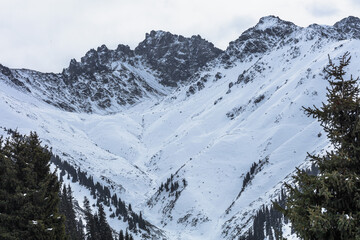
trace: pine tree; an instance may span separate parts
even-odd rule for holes
[[[296,233],[303,239],[360,239],[360,103],[358,83],[359,78],[355,79],[351,76],[349,80],[344,79],[346,73],[345,69],[350,63],[349,53],[345,53],[340,60],[339,64],[335,65],[329,58],[329,64],[325,69],[331,79],[329,81],[330,86],[327,90],[327,103],[323,103],[321,108],[305,108],[306,114],[318,119],[334,149],[328,152],[323,156],[309,155],[319,168],[320,175],[310,175],[304,170],[298,170],[294,179],[297,187],[287,186],[290,194],[284,214],[289,218]]]
[[[119,240],[124,240],[124,235],[123,230],[120,230],[119,235]]]
[[[142,212],[140,211],[138,223],[139,224],[139,228],[146,230],[146,224],[142,216]]]
[[[92,239],[95,240],[101,240],[100,230],[100,226],[98,214],[96,212],[93,217],[95,225],[95,227],[94,234]]]
[[[15,131],[10,138],[8,138],[4,144],[0,143],[0,160],[4,167],[1,165],[0,180],[0,235],[1,239],[65,239],[64,218],[59,213],[59,190],[60,186],[56,174],[50,172],[49,161],[50,163],[50,154],[47,148],[41,146],[41,142],[36,133],[30,133],[30,136],[21,135]]]
[[[20,195],[19,185],[20,183],[16,177],[16,173],[14,165],[10,158],[5,155],[6,148],[8,145],[8,140],[7,140],[4,148],[2,147],[4,143],[3,139],[4,138],[0,137],[0,198],[0,238],[5,239],[16,239],[17,236],[19,236],[19,230],[18,221],[15,214],[11,214],[18,208],[16,201]]]
[[[85,213],[86,229],[86,235],[85,235],[87,240],[96,240],[97,238],[97,233],[95,220],[91,210],[90,203],[87,197],[85,195],[84,200],[84,209]]]
[[[84,226],[81,218],[80,218],[77,223],[77,227],[78,239],[82,239],[81,240],[85,239]]]
[[[67,215],[68,227],[72,236],[71,240],[72,239],[80,239],[79,233],[77,227],[76,215],[75,214],[73,201],[72,190],[70,185],[68,185],[66,193],[66,199],[68,204],[67,209],[68,214]]]
[[[64,184],[62,191],[60,205],[60,209],[61,213],[65,216],[65,229],[68,236],[68,239],[71,240],[82,239],[82,234],[78,228],[79,223],[76,220],[76,218],[73,203],[72,191],[70,186],[69,184],[67,188]]]
[[[100,239],[103,240],[113,240],[112,235],[111,229],[106,219],[106,215],[103,208],[102,204],[99,204],[98,213],[99,223],[99,227],[98,227],[100,235]]]

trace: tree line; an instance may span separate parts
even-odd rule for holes
[[[85,240],[112,240],[116,239],[127,240],[133,239],[133,236],[126,230],[125,235],[121,229],[118,235],[111,229],[107,221],[103,205],[98,201],[97,205],[98,211],[93,214],[90,206],[88,200],[84,199],[84,205],[85,225],[80,217],[77,221],[74,200],[70,185],[66,186],[63,184],[62,188],[56,172],[50,172],[50,159],[53,157],[48,146],[42,146],[38,136],[34,131],[27,135],[23,135],[13,130],[5,130],[9,135],[5,138],[0,135],[0,239],[9,240],[26,239]],[[135,219],[132,223],[132,229],[137,222],[139,227],[146,228],[145,223],[140,212],[140,216],[132,212],[130,204],[131,219]],[[108,196],[109,191],[95,184],[94,188],[102,195]],[[117,204],[116,209],[126,204],[119,199],[114,194],[112,202]],[[92,178],[88,177],[82,180],[91,182]],[[84,174],[79,170],[81,180]],[[110,204],[106,200],[105,204]],[[119,214],[127,208],[125,207]],[[108,199],[104,197],[101,199]]]
[[[91,195],[93,199],[96,199],[97,203],[96,205],[102,204],[103,207],[108,207],[111,213],[109,217],[118,219],[128,223],[128,229],[136,234],[140,229],[148,233],[149,231],[148,225],[150,225],[142,216],[141,212],[138,213],[134,212],[130,203],[128,204],[119,197],[115,194],[117,193],[111,194],[110,189],[106,186],[104,186],[98,182],[94,183],[93,177],[80,169],[81,168],[76,168],[67,162],[61,160],[59,156],[55,155],[52,155],[51,160],[60,171],[59,179],[63,179],[67,173],[67,178],[73,182],[77,182],[81,185],[89,189]]]
[[[32,132],[28,136],[20,134],[15,131],[7,138],[0,137],[0,239],[66,239],[65,226],[65,217],[59,211],[59,202],[60,204],[59,192],[60,184],[55,173],[50,172],[50,153],[47,147],[42,147],[38,135]]]

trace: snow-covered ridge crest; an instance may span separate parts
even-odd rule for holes
[[[293,23],[282,20],[278,17],[271,15],[270,16],[262,17],[259,21],[254,28],[260,30],[265,31],[263,30],[279,27],[287,27],[296,26]]]
[[[228,47],[222,57],[222,62],[232,62],[238,60],[243,61],[250,56],[260,56],[272,50],[286,44],[295,44],[305,37],[306,39],[310,41],[316,38],[320,41],[336,41],[348,39],[360,39],[360,19],[356,17],[351,16],[343,19],[332,26],[313,24],[305,28],[300,27],[291,22],[283,20],[275,16],[272,15],[261,18],[259,21],[254,27],[250,28],[240,35],[240,37],[234,41],[230,42]]]
[[[220,49],[215,48],[213,44],[198,36],[188,38],[162,31],[153,31],[146,35],[146,39],[134,50],[121,44],[114,50],[108,49],[105,45],[89,50],[79,62],[74,59],[70,61],[69,67],[64,69],[61,74],[45,73],[30,70],[18,69],[9,69],[3,66],[4,71],[0,75],[0,79],[9,83],[21,90],[25,91],[47,103],[67,111],[71,111],[104,114],[118,112],[148,99],[158,99],[172,91],[179,85],[187,83],[188,79],[202,67],[222,53]]]
[[[256,55],[263,54],[270,50],[282,42],[284,43],[294,32],[300,30],[301,28],[290,22],[284,21],[278,17],[272,16],[268,16],[260,19],[258,23],[253,27],[247,30],[239,36],[239,38],[234,41],[230,42],[228,48],[226,49],[225,56],[232,59],[233,62],[237,59],[243,60],[250,55]]]
[[[73,111],[104,114],[117,112],[151,98],[159,99],[166,95],[182,84],[187,84],[197,78],[197,72],[220,61],[231,67],[238,61],[261,56],[272,50],[286,44],[295,44],[306,35],[306,40],[318,39],[320,44],[324,39],[329,41],[360,38],[360,20],[355,17],[348,17],[338,22],[333,26],[322,26],[314,24],[305,29],[274,16],[268,16],[260,19],[256,25],[246,31],[236,40],[230,43],[226,51],[222,52],[209,42],[197,35],[189,38],[163,31],[152,31],[146,34],[145,40],[133,50],[126,46],[121,44],[114,50],[108,49],[105,45],[89,50],[79,62],[74,59],[70,61],[69,67],[64,69],[61,74],[43,73],[29,70],[11,69],[4,70],[0,78],[19,88],[48,103],[67,111]]]

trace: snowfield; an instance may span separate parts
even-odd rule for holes
[[[108,114],[98,113],[67,112],[46,103],[6,81],[4,76],[0,74],[0,127],[17,129],[22,133],[37,132],[44,144],[52,147],[52,151],[63,159],[94,176],[94,180],[113,187],[111,191],[131,205],[136,212],[142,211],[144,218],[163,231],[167,239],[235,239],[250,227],[252,216],[264,204],[269,204],[276,197],[285,181],[290,181],[296,167],[308,166],[307,153],[318,153],[329,146],[326,136],[316,120],[305,116],[302,106],[320,106],[325,99],[327,83],[323,69],[328,64],[328,53],[333,60],[349,51],[352,57],[348,75],[360,76],[360,41],[356,39],[336,40],[314,36],[312,40],[306,35],[313,34],[311,28],[296,30],[291,37],[299,40],[295,43],[280,44],[263,54],[256,54],[233,61],[233,66],[229,67],[216,60],[209,66],[203,69],[193,83],[183,85],[161,97],[150,96],[132,106],[127,106],[115,113]],[[178,196],[165,191],[158,191],[161,184],[171,177],[180,184]],[[254,163],[263,163],[261,168],[240,195],[244,177]],[[70,181],[74,196],[82,206],[83,196],[89,196],[89,190]],[[116,231],[126,228],[125,222],[109,219],[110,224]],[[151,74],[143,74],[143,79],[149,79],[148,84],[160,88]],[[273,20],[258,27],[262,31],[277,24]],[[202,82],[193,94],[189,93],[189,86]],[[291,236],[289,226],[284,226],[284,235]],[[170,90],[163,88],[162,93]]]

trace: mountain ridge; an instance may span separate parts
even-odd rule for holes
[[[351,52],[353,57],[349,73],[360,75],[356,65],[360,62],[360,42],[358,37],[358,18],[342,19],[336,27],[312,25],[304,29],[273,16],[261,18],[258,24],[248,30],[232,43],[230,48],[209,61],[190,76],[186,83],[182,83],[175,87],[161,85],[160,72],[132,54],[134,50],[122,45],[116,50],[110,50],[105,46],[89,51],[80,62],[72,61],[68,69],[58,74],[46,74],[29,70],[9,69],[0,65],[0,105],[2,126],[22,131],[35,130],[57,155],[74,166],[79,167],[130,204],[138,212],[142,212],[145,219],[158,228],[166,239],[236,239],[245,234],[251,228],[256,211],[277,197],[284,182],[289,182],[296,167],[308,167],[306,152],[320,153],[330,145],[316,120],[307,118],[302,111],[302,106],[319,105],[324,101],[326,92],[326,75],[323,70],[328,62],[328,53],[334,61],[346,51]],[[85,188],[72,183],[79,199],[87,194]],[[125,222],[109,218],[111,226],[127,226]],[[63,74],[74,77],[74,83],[64,81]],[[169,35],[171,44],[180,36]],[[121,97],[125,102],[116,104],[116,96]],[[166,55],[168,48],[158,56]],[[246,180],[247,173],[251,173],[251,177]],[[98,106],[104,102],[104,107]],[[141,239],[140,233],[136,238]]]
[[[205,68],[210,67],[220,61],[229,68],[233,67],[234,62],[242,61],[250,57],[258,57],[275,48],[285,44],[296,44],[304,35],[309,41],[317,35],[329,39],[339,40],[360,38],[360,19],[352,16],[343,19],[331,26],[313,24],[306,28],[299,27],[292,23],[271,15],[260,19],[258,23],[241,34],[237,40],[231,42],[225,51],[218,49],[211,43],[197,35],[188,38],[165,31],[152,31],[146,34],[145,39],[133,50],[128,46],[120,44],[113,50],[108,49],[104,44],[95,49],[91,49],[77,62],[74,58],[70,62],[68,68],[63,69],[62,74],[42,73],[36,71],[23,69],[9,69],[2,65],[3,79],[28,92],[32,88],[37,88],[36,96],[41,98],[46,102],[67,111],[78,111],[104,113],[108,112],[113,113],[138,103],[149,98],[158,98],[169,93],[181,85],[188,85]],[[202,87],[202,83],[196,83],[201,84],[192,88],[190,92]],[[37,86],[31,86],[32,82],[37,80]],[[151,82],[146,80],[152,78]]]

